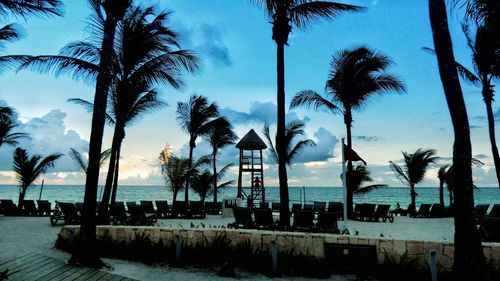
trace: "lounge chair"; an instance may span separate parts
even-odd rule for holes
[[[261,229],[265,229],[272,230],[276,229],[276,224],[273,219],[272,210],[268,208],[267,209],[263,209],[259,208],[254,210],[255,222],[255,224],[256,228]]]
[[[489,211],[488,217],[499,218],[500,218],[500,204],[494,204],[490,212]]]
[[[151,214],[155,215],[155,217],[157,216],[156,211],[154,208],[153,203],[152,201],[145,201],[141,200],[140,203],[143,210],[146,214]]]
[[[157,216],[163,218],[168,218],[170,215],[170,210],[169,206],[168,201],[160,200],[156,201],[155,202],[157,209]]]
[[[130,213],[130,209],[135,207],[136,205],[137,207],[137,203],[134,201],[127,201],[126,203],[127,209]]]
[[[486,215],[489,208],[489,204],[477,204],[475,208],[475,212],[477,224],[480,224],[484,216]]]
[[[417,213],[416,212],[416,217],[426,218],[430,216],[430,212],[431,204],[421,204],[419,209]]]
[[[365,220],[369,221],[373,220],[376,206],[375,204],[365,203],[361,204],[356,204],[355,207],[355,215],[357,220],[361,220],[361,221]]]
[[[51,214],[50,221],[53,226],[55,226],[56,225],[58,221],[63,220],[65,225],[72,225],[79,224],[80,222],[80,215],[74,203],[69,203],[59,202],[58,204],[60,208],[60,212],[55,212],[52,216]]]
[[[23,203],[22,208],[23,206],[23,214],[29,216],[34,216],[38,215],[38,211],[35,204],[34,200],[24,200]]]
[[[21,211],[20,211],[12,200],[2,199],[0,201],[4,215],[9,216],[16,216],[21,214]]]
[[[301,231],[313,231],[314,229],[314,212],[311,208],[311,210],[297,210],[294,212],[292,229],[294,230]]]
[[[292,216],[294,211],[296,210],[300,210],[302,209],[302,205],[298,203],[293,203],[292,206],[290,216]]]
[[[134,225],[153,225],[156,221],[156,215],[152,214],[146,214],[143,210],[141,206],[137,205],[131,205],[128,211],[129,211],[130,216],[128,222],[129,224]]]
[[[45,200],[39,200],[37,201],[39,214],[37,215],[44,216],[50,216],[52,213],[51,204],[49,201]]]
[[[314,208],[313,204],[304,204],[302,208],[302,210],[313,210],[313,206]]]
[[[190,203],[189,212],[191,217],[196,218],[200,218],[205,219],[206,217],[206,212],[204,206],[204,204],[200,201],[191,201]]]
[[[109,208],[110,210],[110,218],[112,223],[116,225],[117,224],[127,224],[128,218],[124,203],[122,202],[115,202],[114,204],[110,204]]]
[[[172,217],[176,218],[176,217],[180,216],[184,217],[188,217],[189,215],[189,208],[185,201],[174,201],[172,207],[171,213]]]
[[[280,212],[281,206],[282,205],[278,202],[272,202],[271,205],[272,211],[275,212]]]
[[[339,220],[343,220],[343,203],[339,202],[328,202],[328,212],[332,212],[336,214]]]
[[[378,222],[379,222],[381,218],[383,222],[386,222],[388,219],[390,223],[393,223],[394,219],[394,218],[393,214],[389,212],[391,205],[385,204],[379,204],[376,209],[373,216],[373,221]]]
[[[82,202],[78,202],[76,203],[75,204],[76,208],[78,212],[82,213],[83,211],[83,207],[84,203]]]
[[[261,209],[268,209],[269,207],[269,202],[260,202],[259,207]]]
[[[500,242],[500,218],[485,216],[482,221],[480,227],[480,231],[483,241],[490,242]]]
[[[441,218],[445,217],[446,213],[446,211],[443,205],[437,203],[433,203],[435,204],[432,204],[429,215],[432,218]]]
[[[321,211],[326,211],[326,204],[327,204],[326,202],[314,201],[313,204],[313,210],[317,213],[319,213]]]
[[[235,229],[242,228],[253,228],[254,224],[251,214],[252,214],[252,210],[250,208],[240,207],[233,207],[233,212],[235,220],[235,222],[234,223],[230,223],[229,222],[228,227],[237,228]]]
[[[318,213],[318,217],[317,228],[320,232],[335,233],[340,233],[338,227],[338,218],[336,212],[320,211]]]

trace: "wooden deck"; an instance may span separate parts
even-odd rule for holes
[[[91,280],[108,281],[135,280],[121,276],[120,276],[101,270],[86,267],[70,265],[61,260],[54,258],[32,253],[17,258],[13,260],[5,261],[0,261],[0,273],[8,269],[8,281],[23,280],[51,281],[62,280]]]

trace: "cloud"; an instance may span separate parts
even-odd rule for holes
[[[477,115],[479,116],[475,116],[471,119],[478,121],[482,121],[486,120],[486,117],[481,115]]]
[[[185,40],[185,48],[192,49],[204,58],[208,59],[217,66],[228,67],[232,65],[232,61],[229,50],[224,41],[224,34],[220,27],[209,23],[203,23],[192,26],[186,28],[186,25],[181,23],[180,25],[181,32],[184,36]]]
[[[475,157],[473,158],[476,158],[480,160],[484,160],[489,158],[489,156],[485,154],[477,154],[473,156]]]
[[[272,102],[260,102],[256,101],[251,103],[250,107],[249,112],[245,112],[239,111],[229,108],[224,108],[220,110],[221,115],[226,117],[232,124],[259,123],[263,123],[272,124],[276,123],[276,118],[277,106]],[[300,119],[298,115],[293,111],[289,111],[286,116],[286,120],[295,120]],[[300,120],[305,123],[309,122],[310,118],[306,116]]]
[[[335,147],[339,141],[339,139],[329,131],[321,126],[313,135],[316,146],[312,147],[305,148],[302,152],[297,158],[295,163],[299,163],[318,162],[326,161],[330,158],[334,158],[334,151]]]
[[[470,129],[473,130],[482,128],[482,126],[476,125],[470,125]]]
[[[76,131],[72,130],[67,130],[65,123],[66,114],[60,110],[55,109],[41,117],[32,119],[23,124],[16,116],[15,121],[20,124],[17,128],[17,132],[28,133],[31,139],[24,139],[20,141],[19,147],[26,149],[30,155],[37,154],[44,156],[55,153],[67,154],[72,147],[79,151],[83,152],[87,150],[89,144],[87,140],[82,139]],[[12,155],[15,147],[7,146],[1,146],[2,153],[0,155],[0,171],[12,171]],[[69,156],[65,155],[56,161],[55,167],[50,169],[49,172],[74,172],[78,170]]]
[[[376,136],[366,136],[360,135],[362,136],[356,136],[353,138],[360,140],[368,142],[379,141],[383,139],[383,138]]]

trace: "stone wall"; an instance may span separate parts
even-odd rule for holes
[[[441,270],[450,270],[453,262],[454,246],[451,242],[439,242],[404,240],[400,240],[380,238],[371,238],[358,236],[311,233],[288,232],[234,229],[199,229],[147,227],[119,226],[97,226],[97,239],[110,238],[114,241],[127,243],[131,241],[138,235],[147,235],[153,243],[174,243],[176,235],[180,236],[183,242],[183,247],[194,247],[197,243],[212,242],[216,236],[225,234],[232,246],[237,246],[243,242],[249,242],[253,251],[271,252],[271,242],[276,241],[278,251],[289,253],[308,255],[321,259],[325,258],[325,243],[348,245],[376,245],[378,264],[383,263],[386,254],[391,257],[399,259],[406,252],[409,258],[414,258],[418,260],[419,265],[424,266],[427,262],[430,250],[436,251],[438,264]],[[488,262],[496,268],[500,268],[500,243],[483,243],[484,253]],[[65,240],[71,242],[79,231],[79,226],[66,226],[61,229],[60,237]]]

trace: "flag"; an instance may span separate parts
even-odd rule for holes
[[[361,158],[355,151],[351,149],[346,145],[344,143],[344,153],[345,161],[362,161],[364,164],[365,165],[367,164],[366,161]]]

